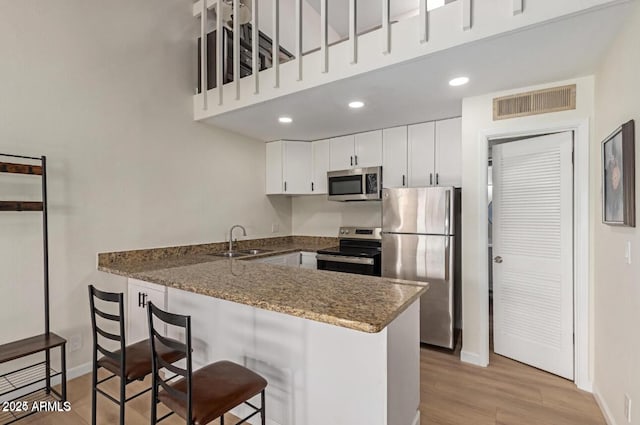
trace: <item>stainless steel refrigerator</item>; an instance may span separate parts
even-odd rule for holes
[[[420,342],[452,349],[455,345],[456,324],[459,328],[460,315],[458,304],[460,288],[459,282],[460,262],[458,237],[460,232],[460,190],[452,187],[428,187],[424,188],[410,188],[384,189],[382,197],[382,276],[430,283],[430,289],[421,297],[420,312]]]

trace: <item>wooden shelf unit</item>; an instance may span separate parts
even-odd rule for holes
[[[0,154],[0,173],[7,173],[37,176],[41,177],[42,195],[41,201],[0,201],[0,212],[12,211],[21,212],[41,212],[43,222],[43,248],[44,270],[43,282],[44,296],[44,333],[19,340],[0,345],[0,364],[11,362],[40,353],[44,353],[44,361],[38,361],[0,375],[0,399],[12,398],[12,401],[67,401],[66,386],[66,340],[50,331],[49,288],[48,222],[47,199],[46,156],[31,157],[7,154]],[[5,424],[13,423],[31,415],[31,412],[10,412],[0,414],[0,423]],[[60,349],[60,372],[51,368],[51,352],[55,349]],[[61,376],[61,387],[59,392],[52,387],[52,378]],[[21,161],[40,161],[39,165],[19,163]],[[10,162],[1,161],[5,158],[10,158]]]

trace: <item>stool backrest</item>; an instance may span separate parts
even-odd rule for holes
[[[190,316],[180,315],[167,312],[155,306],[152,302],[148,302],[148,317],[152,356],[152,400],[157,400],[159,386],[172,396],[185,402],[187,407],[187,424],[192,424],[192,374],[191,321]],[[186,360],[186,368],[181,368],[173,364],[168,363],[162,359],[158,351],[161,346],[171,350],[175,350],[181,352]],[[186,392],[181,392],[170,385],[168,381],[176,376],[171,376],[166,379],[159,375],[159,370],[163,368],[172,373],[180,376],[186,380]],[[183,342],[162,335],[158,330],[163,328],[161,323],[184,329],[185,341]],[[160,323],[154,326],[154,319],[157,319]]]
[[[123,293],[111,293],[98,290],[92,285],[88,285],[93,339],[93,354],[94,364],[97,360],[97,353],[99,352],[106,357],[112,359],[120,365],[120,370],[124,373],[124,365],[126,364],[124,304]],[[98,317],[118,324],[119,334],[109,332],[101,328],[97,323]],[[95,298],[107,303],[117,304],[117,314],[106,312],[96,307],[95,302]],[[98,340],[101,338],[107,340],[119,342],[120,353],[109,350]]]

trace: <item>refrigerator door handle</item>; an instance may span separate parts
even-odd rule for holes
[[[450,218],[451,212],[451,190],[448,190],[444,193],[446,193],[445,198],[445,231],[445,235],[450,235],[451,217]]]

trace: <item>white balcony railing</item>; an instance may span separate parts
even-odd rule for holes
[[[390,13],[394,0],[198,0],[193,5],[193,15],[201,19],[200,72],[200,92],[194,96],[194,119],[200,120],[278,97],[416,58],[462,44],[529,26],[611,2],[617,0],[529,0],[524,8],[524,0],[415,0],[417,8],[410,13],[405,13],[403,20],[394,20]],[[241,47],[241,19],[233,19],[232,25],[224,21],[224,8],[230,8],[234,16],[241,16],[244,7],[250,10],[251,36],[251,74],[241,78],[240,54],[233,54],[232,81],[225,84],[224,55],[225,50],[224,37],[216,36],[215,60],[216,86],[208,90],[207,65],[212,58],[208,58],[207,34],[213,26],[217,35],[222,34],[225,26],[232,30],[232,52],[239,52]],[[343,39],[329,25],[329,8],[335,2],[348,3],[348,31]],[[258,70],[261,29],[272,39],[271,51],[272,61],[268,69]],[[377,15],[382,18],[374,27],[359,31],[358,11],[364,8],[380,8]],[[281,36],[285,32],[288,36],[289,47],[294,58],[285,63],[280,60]],[[319,7],[317,18],[312,25],[303,13],[314,1]],[[316,37],[318,45],[305,51],[305,42]],[[431,1],[443,3],[443,7],[432,10]],[[286,21],[281,19],[281,5],[285,5]]]

